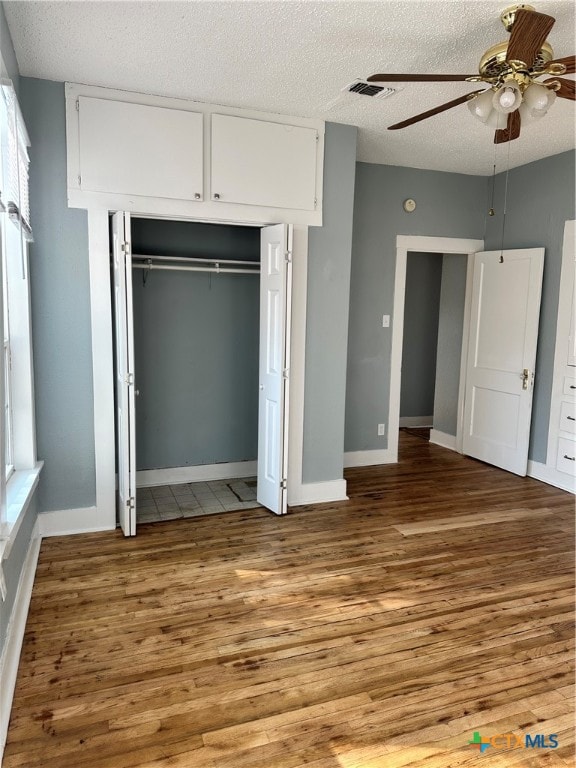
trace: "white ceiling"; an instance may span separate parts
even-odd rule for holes
[[[22,75],[61,81],[72,81],[298,116],[316,117],[359,126],[358,160],[483,175],[491,174],[494,160],[493,131],[475,120],[464,105],[400,131],[388,132],[385,127],[479,87],[472,83],[404,84],[396,95],[381,101],[359,96],[340,97],[340,89],[357,77],[364,78],[375,72],[443,73],[475,73],[483,51],[508,37],[498,18],[508,0],[384,0],[380,2],[291,2],[286,0],[219,2],[96,2],[87,0],[72,2],[5,2],[4,6]],[[497,147],[498,168],[504,168],[509,148],[511,168],[575,147],[575,103],[558,98],[548,116],[524,129],[519,140]],[[575,53],[575,4],[570,0],[533,0],[537,10],[553,15],[557,21],[549,39],[557,58]]]

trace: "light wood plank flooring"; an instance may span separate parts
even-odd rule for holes
[[[295,509],[282,519],[260,510],[142,525],[135,540],[113,533],[56,538],[43,541],[27,627],[5,757],[5,768],[395,768],[573,766],[574,626],[574,499],[570,495],[530,479],[520,478],[403,434],[400,464],[348,471],[350,502]],[[499,734],[558,734],[558,749],[489,746],[484,754],[468,743],[476,731],[484,739]]]

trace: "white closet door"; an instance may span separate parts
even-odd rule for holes
[[[130,219],[130,213],[118,212],[113,215],[112,227],[115,316],[117,424],[118,488],[118,514],[119,522],[125,536],[132,536],[136,534],[136,500],[135,407],[134,362],[132,274]]]
[[[474,259],[473,286],[466,383],[463,453],[522,476],[526,476],[530,430],[533,388],[544,255],[544,248],[504,251],[502,264],[499,251],[476,253]]]
[[[261,233],[260,333],[259,362],[259,412],[257,501],[279,516],[287,512],[287,472],[289,341],[291,294],[291,228],[283,224],[262,228]]]

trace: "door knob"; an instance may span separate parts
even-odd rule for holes
[[[522,379],[522,389],[527,391],[528,387],[528,383],[530,375],[530,374],[529,370],[525,368],[524,370],[523,368]]]

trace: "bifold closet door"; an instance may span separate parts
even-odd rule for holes
[[[257,501],[276,514],[281,515],[287,512],[288,407],[291,286],[291,245],[292,229],[286,224],[263,227],[261,233],[260,322],[259,368],[259,409]]]
[[[118,501],[118,519],[125,536],[132,536],[136,534],[136,482],[134,348],[133,319],[132,274],[130,219],[130,213],[118,212],[113,215],[112,224],[113,275],[114,287],[115,321],[116,389],[117,413]]]

